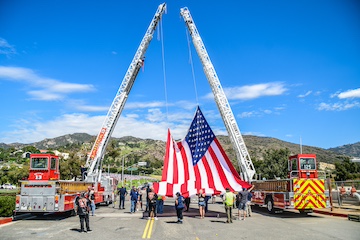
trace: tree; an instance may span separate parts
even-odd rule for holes
[[[60,158],[60,173],[61,179],[68,180],[76,178],[76,177],[81,175],[80,166],[83,164],[79,157],[74,154],[75,153],[70,153],[70,155],[68,159],[66,159]]]
[[[23,152],[26,153],[24,152],[36,153],[40,153],[40,152],[36,147],[32,146],[26,146],[22,148]]]
[[[284,178],[288,177],[287,176],[288,170],[288,157],[290,153],[289,149],[285,148],[287,149],[270,149],[266,151],[263,155],[263,161],[258,160],[254,159],[256,160],[253,163],[256,171],[258,175],[259,175],[263,178],[270,179],[275,179],[275,177]]]
[[[337,158],[339,158],[339,161],[335,162],[335,172],[334,172],[336,175],[334,179],[337,181],[342,181],[359,178],[360,176],[360,169],[359,164],[357,164],[353,162],[351,162],[349,157],[341,157],[343,156]]]

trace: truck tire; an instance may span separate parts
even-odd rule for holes
[[[268,197],[266,201],[266,205],[268,212],[273,214],[275,212],[274,205],[272,197]]]

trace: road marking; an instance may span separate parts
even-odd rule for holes
[[[142,236],[143,240],[145,238],[151,238],[151,235],[154,222],[154,219],[149,219],[147,222],[147,223]]]

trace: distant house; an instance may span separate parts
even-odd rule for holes
[[[335,170],[335,165],[333,164],[321,162],[319,164],[319,170],[325,171],[326,170]]]
[[[69,157],[69,153],[64,153],[57,151],[59,150],[54,150],[56,151],[53,151],[55,155],[60,156],[58,157],[63,157],[63,159],[68,159]]]
[[[50,151],[52,152],[57,156],[62,157],[64,159],[68,159],[69,157],[69,153],[63,153],[57,150],[53,150],[55,151]],[[46,153],[50,150],[40,150],[40,153]]]
[[[30,156],[31,152],[25,152],[22,154],[22,158],[30,158]]]

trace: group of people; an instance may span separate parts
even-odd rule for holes
[[[75,213],[79,216],[80,222],[80,232],[84,232],[86,233],[92,231],[90,228],[89,216],[91,211],[92,216],[96,215],[95,214],[95,207],[96,209],[95,200],[95,194],[94,187],[89,187],[87,193],[81,193],[83,194],[78,193],[78,195],[75,200]]]
[[[243,188],[242,190],[235,194],[236,193],[231,192],[229,188],[226,188],[226,192],[223,197],[226,212],[227,218],[226,224],[227,223],[232,223],[232,209],[237,207],[238,211],[238,220],[245,220],[246,216],[251,216],[251,200],[252,196],[251,191],[254,188],[252,187],[249,189]]]
[[[148,218],[158,220],[157,214],[162,214],[165,197],[158,195],[154,192],[154,189],[148,186],[144,189],[136,188],[133,186],[130,191],[129,196],[131,203],[130,213],[134,213],[140,209],[143,210],[143,195],[146,195],[146,205],[145,212],[148,212]],[[238,208],[238,220],[245,220],[246,216],[251,216],[251,199],[252,195],[251,192],[252,188],[243,190],[235,193],[231,192],[229,188],[226,188],[226,192],[223,196],[223,200],[227,216],[227,220],[226,223],[232,223],[232,208]],[[191,199],[190,197],[184,197],[177,191],[175,198],[175,207],[177,215],[177,223],[183,223],[183,211],[189,211]],[[204,219],[205,214],[208,210],[208,200],[212,197],[205,194],[202,189],[197,194],[200,219]],[[127,189],[123,186],[117,190],[120,198],[119,205],[119,209],[124,209],[125,199],[128,194]]]
[[[131,204],[130,213],[134,213],[140,209],[143,210],[143,195],[147,194],[146,195],[146,205],[145,212],[149,212],[148,213],[149,218],[153,218],[158,221],[157,214],[162,214],[163,212],[163,208],[165,197],[163,196],[157,195],[152,188],[148,185],[145,189],[136,188],[133,186],[130,191],[130,195],[129,193]],[[122,187],[118,189],[118,194],[120,199],[119,204],[119,209],[124,209],[125,198],[128,194],[128,193],[125,187],[121,186]]]

